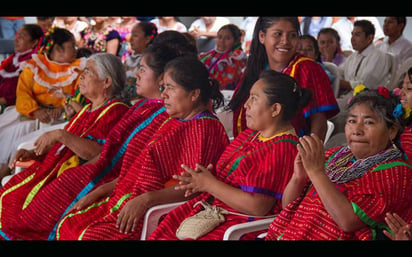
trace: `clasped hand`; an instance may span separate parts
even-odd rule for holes
[[[175,190],[185,190],[185,198],[195,193],[200,192],[204,192],[208,191],[208,187],[211,185],[212,181],[216,179],[212,173],[213,167],[212,163],[205,167],[197,163],[195,169],[192,169],[184,164],[180,165],[185,171],[178,175],[173,175],[173,179],[179,180],[179,185],[175,186]]]

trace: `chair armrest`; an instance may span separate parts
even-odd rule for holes
[[[242,237],[241,236],[247,233],[263,230],[267,229],[274,219],[274,217],[270,217],[272,218],[267,218],[248,222],[234,225],[230,226],[225,232],[223,239],[224,240],[238,240]]]
[[[187,201],[180,201],[182,202],[178,202],[165,204],[154,206],[148,209],[144,217],[144,218],[141,235],[141,240],[146,240],[146,239],[155,229],[159,223],[161,217],[177,207],[182,204],[186,202]]]

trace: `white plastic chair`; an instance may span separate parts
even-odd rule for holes
[[[273,221],[276,218],[272,217],[271,218],[267,218],[239,224],[233,225],[226,230],[224,234],[223,240],[225,241],[230,240],[240,240],[240,238],[244,235],[248,233],[254,232],[256,231],[267,230],[269,226]],[[262,234],[258,236],[260,239]],[[267,232],[263,232],[263,234],[265,233]]]
[[[2,186],[3,186],[9,181],[12,176],[20,172],[30,165],[32,162],[30,161],[28,162],[19,162],[17,163],[13,174],[9,175],[3,177],[1,181]],[[34,149],[33,142],[34,144],[34,139],[33,141],[29,141],[21,143],[17,148],[18,149],[25,149],[30,150]]]
[[[164,204],[154,206],[148,209],[145,215],[142,228],[141,236],[141,240],[146,240],[153,232],[159,223],[161,217],[177,207],[182,204],[186,202],[187,201],[181,201],[183,202],[179,202]]]
[[[412,67],[412,57],[410,57],[404,61],[399,67],[396,71],[396,74],[392,82],[392,88],[400,87],[399,86],[403,79],[405,74],[407,73],[408,69]]]
[[[233,130],[232,132],[233,125],[232,120],[233,122],[233,112],[229,110],[225,110],[223,109],[225,108],[221,107],[217,110],[216,111],[216,115],[222,123],[228,136],[231,142],[232,139],[233,141]],[[227,106],[231,99],[234,92],[233,90],[221,90],[222,93],[224,97],[224,106]]]
[[[335,126],[333,122],[328,120],[327,121],[327,130],[324,141],[324,145],[325,145],[331,136],[334,130]]]
[[[332,62],[322,62],[325,66],[335,77],[335,78],[332,84],[332,88],[335,96],[337,99],[339,92],[339,80],[340,82],[339,72],[338,68],[336,64]]]
[[[388,53],[387,55],[388,55],[391,61],[391,67],[390,78],[386,85],[385,86],[390,90],[394,89],[396,87],[398,78],[397,77],[398,66],[398,62],[396,57]]]
[[[171,203],[167,204],[163,204],[152,207],[147,211],[144,218],[141,236],[141,240],[146,240],[153,232],[159,223],[161,217],[177,207],[187,201],[183,201],[181,202]],[[274,219],[274,217],[258,220],[234,225],[228,228],[225,233],[223,240],[239,240],[244,234],[248,233],[262,230],[266,230],[271,223]]]

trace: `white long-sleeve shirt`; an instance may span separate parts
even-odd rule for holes
[[[355,52],[346,58],[346,60],[339,66],[340,72],[343,76],[342,78],[350,83],[353,89],[359,84],[363,84],[369,88],[376,88],[379,86],[387,86],[390,80],[391,76],[391,69],[392,63],[390,55],[379,50],[371,43],[369,46],[362,51],[362,53]],[[363,58],[362,62],[357,72],[356,72],[358,65],[362,58]]]

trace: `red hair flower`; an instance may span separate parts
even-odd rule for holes
[[[378,90],[379,95],[385,98],[389,98],[389,90],[385,87],[379,87],[377,88]]]

